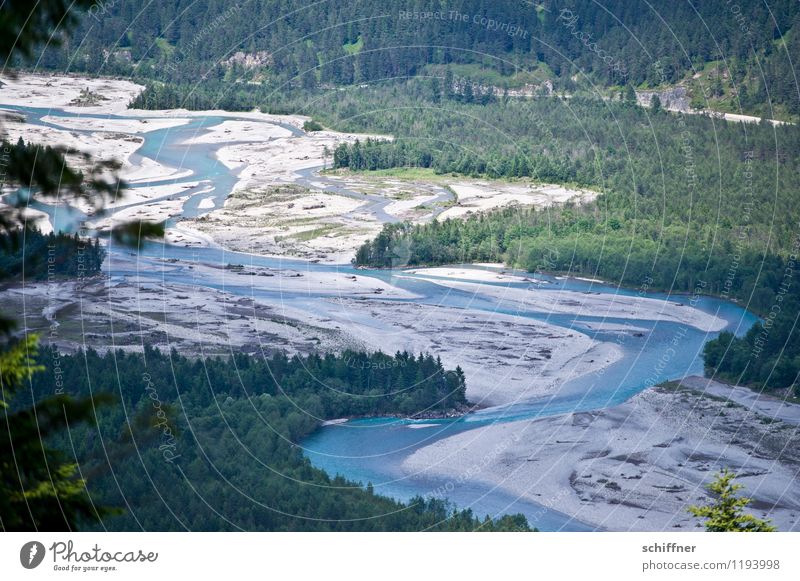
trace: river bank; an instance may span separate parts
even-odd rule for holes
[[[424,420],[443,420],[460,418],[485,408],[487,407],[468,402],[464,404],[444,410],[430,410],[418,412],[406,417],[378,416],[374,415],[360,416],[351,416],[322,421],[319,425],[321,427],[336,426],[340,426],[352,421],[377,419],[382,420],[403,420],[408,421],[407,427],[411,429],[419,429],[431,427],[435,427],[435,424],[415,423]]]
[[[627,295],[595,291],[564,293],[560,291],[552,291],[535,284],[527,287],[504,285],[488,285],[459,280],[458,273],[448,273],[440,270],[437,278],[431,278],[432,282],[445,287],[470,293],[476,296],[493,298],[506,308],[522,311],[529,310],[553,314],[560,313],[582,316],[628,319],[641,319],[673,322],[691,326],[706,332],[714,332],[722,330],[726,325],[725,321],[716,316],[680,303],[676,303],[639,296],[632,297]],[[425,270],[417,270],[417,274],[424,274]]]
[[[736,395],[723,399],[717,383],[698,378],[645,390],[623,404],[606,409],[481,427],[438,441],[413,453],[402,465],[409,478],[436,477],[457,486],[466,470],[472,479],[560,511],[576,519],[609,530],[700,530],[699,521],[687,512],[687,507],[710,501],[705,486],[722,467],[733,469],[753,500],[751,510],[759,516],[772,519],[779,530],[800,530],[800,492],[795,485],[800,466],[800,437],[795,426],[800,417],[800,405],[784,409],[785,418],[771,416],[768,409],[745,405],[750,390],[728,386]],[[702,391],[695,388],[703,385],[712,387]]]

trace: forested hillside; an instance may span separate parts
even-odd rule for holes
[[[516,209],[444,225],[434,224],[413,229],[388,229],[386,235],[398,239],[408,235],[414,242],[411,259],[423,263],[497,259],[504,257],[521,266],[537,265],[542,259],[537,248],[551,250],[557,244],[560,261],[572,261],[572,269],[630,283],[656,267],[664,271],[655,277],[668,289],[676,272],[706,272],[709,257],[729,257],[735,252],[787,254],[795,246],[796,218],[800,213],[797,193],[800,189],[800,135],[796,128],[723,123],[702,117],[647,111],[631,104],[579,99],[502,100],[488,105],[452,104],[442,112],[420,83],[399,97],[377,92],[367,100],[381,105],[350,120],[346,113],[358,107],[360,95],[346,94],[329,106],[331,119],[349,129],[360,128],[399,136],[392,142],[370,142],[341,146],[335,153],[334,164],[364,170],[406,165],[432,167],[436,172],[509,179],[529,177],[536,181],[577,184],[603,192],[596,202],[583,207],[538,212]],[[387,266],[386,242],[362,248],[357,262],[377,266]],[[598,263],[581,259],[583,244],[587,252],[613,272],[596,272]],[[678,274],[677,289],[692,288],[692,281]],[[733,285],[747,276],[740,268]],[[429,233],[431,245],[421,245]]]
[[[600,3],[589,0],[459,0],[453,1],[419,0],[389,4],[368,0],[335,3],[279,0],[252,0],[236,3],[208,0],[189,0],[143,5],[132,0],[98,3],[89,10],[66,49],[50,49],[36,62],[37,66],[161,80],[181,87],[180,98],[191,105],[200,91],[206,98],[228,103],[264,103],[273,92],[355,84],[420,75],[443,75],[431,66],[449,65],[462,75],[488,85],[505,86],[539,85],[544,79],[554,80],[556,88],[573,92],[580,86],[592,88],[629,85],[648,87],[692,82],[693,74],[709,65],[719,66],[719,76],[707,90],[725,92],[745,110],[760,110],[769,102],[768,112],[798,115],[798,85],[791,72],[791,63],[800,60],[800,35],[796,34],[800,7],[791,0],[750,1],[733,4],[724,0],[693,2],[609,0]]]
[[[70,396],[98,396],[98,385],[113,393],[116,402],[98,408],[97,422],[76,426],[52,442],[68,458],[79,463],[94,505],[120,508],[118,516],[84,524],[87,528],[120,530],[364,530],[528,530],[524,517],[507,516],[498,521],[480,520],[469,511],[454,511],[441,500],[417,498],[405,505],[312,467],[296,442],[316,429],[322,420],[354,415],[434,413],[463,407],[465,379],[460,370],[447,371],[431,356],[368,354],[358,353],[288,358],[279,354],[269,360],[236,355],[231,359],[195,360],[146,348],[142,354],[108,353],[104,356],[91,351],[73,356],[41,356],[45,369],[33,376],[32,401],[20,394],[14,405],[24,407],[54,392],[58,385],[68,386]]]

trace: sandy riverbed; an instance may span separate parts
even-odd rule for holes
[[[122,165],[118,176],[132,184],[140,184],[156,180],[185,178],[192,172],[163,165],[156,160],[144,159],[134,155],[143,142],[142,134],[161,129],[181,126],[189,121],[184,117],[157,118],[133,117],[126,119],[95,117],[69,117],[55,114],[43,116],[43,120],[58,127],[31,126],[15,116],[3,122],[4,136],[12,142],[21,137],[28,142],[70,148],[89,154],[96,160],[116,160]],[[46,75],[21,74],[15,79],[2,78],[4,84],[0,89],[0,105],[23,105],[52,109],[61,109],[78,114],[105,115],[128,113],[127,104],[143,87],[127,81]],[[109,213],[136,202],[147,202],[149,198],[161,197],[157,188],[137,190],[128,189],[119,200],[104,204]],[[144,217],[155,220],[175,213],[174,207],[167,211],[164,203],[159,201],[158,206],[145,210]],[[88,169],[89,163],[81,155],[67,154],[67,160],[77,169]],[[36,214],[37,224],[43,231],[52,231],[52,226],[46,216]],[[80,200],[60,199],[85,212],[89,208]],[[175,192],[185,189],[183,185],[172,185]],[[80,92],[88,89],[91,98]],[[128,215],[123,211],[115,220]]]
[[[132,117],[132,123],[139,124],[138,118],[181,118],[213,116],[247,118],[257,121],[287,123],[300,129],[309,117],[298,115],[287,116],[266,114],[257,111],[249,112],[231,112],[220,110],[198,111],[190,111],[186,109],[152,110],[129,109],[128,105],[145,87],[124,79],[102,78],[95,78],[78,75],[20,72],[14,77],[7,75],[0,77],[3,85],[0,89],[0,105],[17,105],[22,104],[33,107],[52,109],[62,109],[70,113],[109,114]],[[89,100],[82,98],[81,92],[87,89],[94,97]]]
[[[538,282],[531,276],[523,276],[494,271],[475,268],[455,267],[430,267],[426,268],[411,269],[403,271],[404,274],[424,277],[447,278],[480,282],[516,282],[520,283],[527,282]]]
[[[26,329],[30,332],[41,332],[48,342],[65,352],[90,347],[100,350],[118,347],[133,350],[139,350],[143,342],[168,350],[174,348],[183,353],[195,355],[237,352],[286,351],[291,354],[341,350],[361,344],[354,329],[335,328],[316,315],[313,296],[347,297],[353,300],[373,297],[414,298],[412,294],[375,279],[332,272],[310,272],[293,269],[231,268],[180,264],[167,260],[141,259],[134,255],[113,255],[115,268],[130,271],[158,272],[161,276],[151,277],[127,276],[110,278],[99,276],[79,281],[33,282],[9,285],[0,291],[0,301],[9,311],[26,312]],[[184,268],[198,280],[198,285],[169,282],[170,273]],[[58,332],[50,336],[51,326],[56,323]],[[237,294],[223,290],[235,287],[241,292]]]
[[[357,247],[377,235],[382,225],[371,215],[358,211],[363,202],[346,196],[290,185],[276,186],[259,189],[236,191],[227,198],[224,207],[192,220],[182,220],[178,227],[201,233],[214,242],[230,250],[272,256],[286,256],[337,264],[348,263]]]
[[[486,426],[441,440],[412,454],[403,465],[410,478],[434,475],[457,487],[476,480],[538,503],[598,527],[613,530],[698,530],[699,520],[688,513],[686,507],[710,501],[705,486],[723,466],[734,470],[754,501],[750,509],[758,516],[771,518],[781,531],[800,530],[800,487],[797,478],[800,470],[799,435],[796,426],[737,404],[734,398],[723,399],[686,388],[655,388],[642,392],[624,404],[604,410]],[[800,420],[800,407],[794,405],[792,415]]]
[[[130,271],[164,272],[155,279],[133,275],[106,280],[103,276],[82,282],[60,282],[17,285],[0,293],[3,303],[27,313],[28,330],[45,330],[54,319],[61,323],[55,343],[61,349],[71,351],[83,346],[103,349],[114,346],[138,350],[144,337],[149,343],[191,354],[225,352],[226,348],[250,352],[280,350],[292,352],[339,351],[347,348],[392,353],[400,351],[437,353],[449,369],[460,365],[467,375],[467,397],[482,405],[507,404],[552,393],[565,381],[603,368],[622,357],[617,345],[595,341],[580,332],[521,317],[474,310],[399,302],[415,295],[372,277],[334,272],[313,272],[294,268],[224,267],[114,255],[115,268]],[[203,286],[169,283],[171,273],[188,269]]]
[[[337,298],[318,305],[303,318],[315,325],[325,325],[343,331],[357,340],[360,348],[391,353],[400,351],[437,353],[447,368],[461,366],[467,377],[467,397],[476,403],[484,405],[503,405],[551,394],[567,380],[602,369],[621,358],[622,353],[616,344],[596,341],[577,331],[522,317],[467,309],[375,300],[357,301],[347,298]],[[289,316],[300,317],[296,311],[288,311]]]
[[[721,331],[727,323],[722,319],[690,306],[637,296],[620,295],[605,293],[561,291],[549,290],[533,287],[527,289],[500,285],[483,285],[476,283],[445,279],[431,279],[435,284],[472,293],[476,296],[488,296],[499,300],[505,307],[538,312],[572,314],[581,316],[668,321],[688,325],[707,332]]]
[[[475,181],[469,182],[457,181],[449,185],[457,195],[458,203],[444,211],[441,215],[441,219],[454,218],[462,218],[469,214],[485,212],[493,209],[512,205],[546,207],[561,204],[570,201],[580,204],[588,202],[596,198],[599,194],[595,191],[580,189],[573,189],[551,184],[509,183],[482,181]]]

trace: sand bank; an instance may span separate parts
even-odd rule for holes
[[[342,340],[338,333],[330,329],[310,326],[302,321],[291,319],[279,310],[255,300],[208,288],[125,278],[111,281],[96,280],[82,284],[59,283],[59,289],[40,283],[2,292],[4,304],[25,308],[28,330],[41,332],[45,342],[66,353],[89,347],[103,352],[109,349],[140,351],[144,342],[167,351],[174,349],[186,355],[223,355],[242,352],[257,354],[281,351],[306,354],[323,350],[338,350]],[[54,309],[48,295],[70,298],[66,304],[59,304],[54,319],[60,323],[57,335],[49,334],[51,322],[45,316]]]
[[[564,381],[602,368],[622,356],[616,344],[598,342],[579,332],[520,317],[464,309],[398,302],[415,296],[372,277],[335,272],[312,272],[294,268],[269,268],[234,265],[223,267],[115,253],[109,259],[117,271],[148,272],[148,277],[136,275],[94,278],[81,283],[71,282],[40,283],[13,287],[0,293],[4,304],[30,314],[25,323],[31,331],[47,329],[53,320],[62,322],[55,342],[60,349],[70,351],[82,347],[139,349],[143,340],[187,353],[219,353],[229,349],[248,352],[286,350],[290,352],[339,351],[347,348],[392,353],[400,351],[437,353],[449,369],[460,365],[467,375],[467,396],[479,404],[507,404],[553,393]],[[170,282],[172,276],[182,273],[203,282],[201,286]],[[56,309],[52,297],[60,297]]]
[[[353,256],[356,248],[379,233],[381,225],[375,218],[357,211],[364,202],[350,197],[289,185],[236,191],[227,198],[224,207],[192,220],[184,220],[179,224],[205,235],[221,246],[231,250],[264,255],[281,255],[329,263],[348,263]]]
[[[158,186],[144,187],[126,190],[121,198],[105,207],[105,211],[88,220],[87,227],[100,231],[106,231],[115,226],[131,220],[141,220],[151,222],[163,222],[175,216],[181,214],[184,203],[193,195],[202,195],[202,191],[210,191],[212,187],[208,186],[198,191],[193,189],[201,185],[201,182],[185,182]],[[77,204],[80,208],[84,204]]]
[[[314,311],[306,314],[307,321],[344,331],[356,340],[354,347],[391,353],[400,351],[436,353],[449,369],[460,365],[467,376],[467,395],[473,402],[484,405],[502,405],[551,394],[567,380],[601,369],[623,356],[616,344],[595,341],[580,332],[517,316],[481,311],[438,306],[373,300],[365,302],[342,298],[315,305]],[[294,310],[289,316],[301,318]]]
[[[225,120],[184,143],[188,145],[199,144],[222,144],[234,141],[246,141],[250,143],[258,143],[267,142],[275,139],[292,137],[291,131],[282,127],[263,121]]]
[[[484,282],[511,282],[515,283],[536,282],[532,277],[508,274],[501,272],[473,268],[451,267],[431,267],[424,268],[405,270],[403,274],[425,277],[445,278]]]
[[[218,285],[226,287],[245,287],[249,294],[274,293],[274,298],[266,298],[262,300],[280,303],[285,299],[295,301],[305,297],[325,297],[372,298],[412,299],[418,296],[375,278],[332,271],[316,271],[294,268],[269,268],[232,264],[227,267],[219,267],[201,263],[192,265],[193,275],[206,284]]]
[[[124,163],[143,144],[143,139],[139,136],[129,134],[113,132],[99,132],[85,133],[49,127],[38,126],[20,122],[10,122],[3,125],[6,139],[12,142],[16,142],[20,136],[26,142],[36,143],[41,145],[59,146],[87,153],[98,159],[114,159]],[[68,155],[67,157],[74,167],[82,169],[88,167],[82,156]]]
[[[728,324],[722,319],[692,307],[655,299],[617,294],[544,290],[536,287],[522,288],[497,285],[482,285],[474,283],[440,279],[431,279],[435,284],[497,299],[506,307],[546,313],[574,314],[578,316],[652,320],[657,321],[669,321],[691,326],[707,332],[721,331]]]
[[[179,179],[191,175],[191,171],[167,166],[149,158],[144,158],[134,155],[144,142],[140,134],[150,130],[148,125],[142,126],[141,120],[133,119],[116,123],[123,129],[118,131],[104,127],[103,123],[110,123],[117,120],[83,118],[79,119],[58,118],[70,122],[69,125],[76,125],[71,129],[61,129],[32,125],[22,122],[5,122],[3,128],[7,139],[13,142],[22,137],[25,141],[45,145],[65,147],[89,154],[96,160],[105,160],[112,159],[121,163],[120,177],[132,184],[136,184],[165,179]],[[81,155],[68,154],[67,158],[73,167],[80,169],[87,169],[89,165]],[[181,125],[185,120],[164,120],[166,126]],[[91,129],[93,125],[99,126],[97,131],[87,132],[83,129]],[[155,119],[154,124],[159,124],[162,120]]]
[[[759,516],[771,518],[780,530],[800,530],[800,487],[796,478],[800,469],[799,436],[795,426],[753,412],[731,401],[708,397],[688,389],[651,388],[619,406],[599,411],[568,414],[556,417],[486,426],[441,440],[412,454],[403,465],[410,478],[434,475],[458,486],[474,479],[560,511],[589,524],[611,530],[700,530],[698,520],[687,512],[687,506],[709,502],[705,486],[721,468],[727,467],[739,474],[738,481],[745,486],[747,495],[753,497],[752,512]],[[794,415],[800,418],[800,409],[795,406]]]
[[[117,267],[134,273],[138,270],[159,274],[152,276],[95,277],[81,281],[62,281],[15,284],[0,291],[0,299],[6,308],[26,313],[27,332],[40,332],[48,344],[66,353],[89,347],[102,351],[119,348],[139,352],[144,342],[166,350],[175,349],[187,355],[212,355],[244,352],[258,354],[280,351],[303,354],[339,351],[354,344],[356,339],[341,330],[309,317],[303,309],[292,309],[280,295],[281,289],[291,288],[303,308],[314,310],[314,301],[302,298],[303,284],[317,293],[338,294],[359,297],[374,292],[370,281],[350,281],[333,272],[325,278],[300,275],[291,271],[277,271],[271,276],[254,276],[217,269],[210,273],[200,266],[182,266],[169,261],[146,259],[132,255],[114,254],[111,258]],[[236,294],[211,287],[169,282],[169,273],[180,268],[197,269],[198,279],[220,287],[246,286],[248,292]],[[252,297],[273,292],[275,297]],[[51,333],[51,325],[57,326],[59,332]],[[391,288],[384,288],[387,295],[393,294]]]
[[[575,325],[579,325],[593,331],[599,331],[607,333],[634,334],[641,334],[649,332],[649,329],[628,324],[621,324],[606,322],[584,321],[579,321],[575,320]]]
[[[4,74],[0,79],[3,84],[0,88],[0,104],[19,105],[23,104],[32,107],[53,109],[57,108],[76,113],[112,113],[117,114],[125,112],[131,100],[142,91],[145,87],[126,80],[119,79],[93,78],[60,74],[40,74],[21,72],[14,78]]]
[[[31,208],[24,208],[22,211],[22,218],[25,222],[26,226],[38,228],[43,234],[49,234],[53,232],[53,227],[49,215],[45,212]],[[0,202],[0,208],[7,206],[1,202]]]
[[[441,219],[454,218],[462,218],[469,214],[479,213],[506,206],[514,205],[546,207],[571,201],[579,204],[588,202],[596,198],[600,194],[590,190],[566,188],[562,186],[548,184],[512,183],[482,181],[464,182],[450,183],[450,188],[457,194],[458,200],[457,204],[445,210],[441,215]]]
[[[190,119],[182,118],[129,118],[131,119],[92,117],[68,117],[56,115],[43,116],[42,121],[73,130],[111,132],[134,134],[141,134],[163,129],[177,127],[188,123]]]
[[[326,162],[331,162],[332,151],[341,143],[354,141],[358,139],[363,140],[371,136],[323,131],[310,133],[302,136],[281,137],[268,140],[248,141],[248,134],[243,131],[235,131],[227,136],[232,144],[221,148],[217,153],[218,158],[226,167],[238,170],[240,181],[233,190],[245,189],[279,183],[291,183],[296,181],[298,172],[312,168],[324,166]]]

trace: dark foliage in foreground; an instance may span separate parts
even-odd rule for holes
[[[20,340],[10,338],[17,322],[8,313],[0,310],[0,410],[2,417],[0,444],[0,530],[73,530],[81,519],[103,517],[108,511],[87,498],[83,477],[63,453],[47,444],[49,440],[59,438],[64,429],[91,417],[107,397],[73,398],[61,390],[48,392],[27,407],[19,403],[37,369],[33,362],[38,342],[36,335],[27,334]],[[53,262],[50,253],[30,259],[23,254],[29,242],[43,251],[45,238],[26,229],[26,209],[32,202],[60,200],[69,197],[82,200],[92,209],[101,209],[109,199],[115,199],[124,185],[115,173],[121,165],[116,161],[94,160],[90,155],[62,146],[42,146],[19,139],[14,146],[8,142],[0,127],[0,171],[3,187],[16,188],[15,196],[6,196],[0,215],[0,245],[3,253],[2,276],[18,273],[40,277],[43,273],[70,276],[77,261],[72,260],[84,242],[68,237],[56,236],[49,239],[54,245]],[[62,42],[64,29],[74,25],[79,10],[97,4],[91,0],[42,0],[36,2],[10,1],[0,4],[0,58],[7,64],[20,56],[31,57],[44,41],[54,47]],[[86,246],[88,273],[96,270],[102,261],[101,251],[96,244]],[[67,162],[66,155],[81,157],[85,169],[77,170]]]
[[[99,273],[105,256],[105,250],[100,246],[99,241],[82,238],[77,234],[71,235],[60,233],[56,234],[52,233],[45,235],[35,229],[23,229],[0,235],[0,279],[12,277],[21,277],[28,281],[43,280],[49,278],[68,277],[72,278],[93,276]]]

